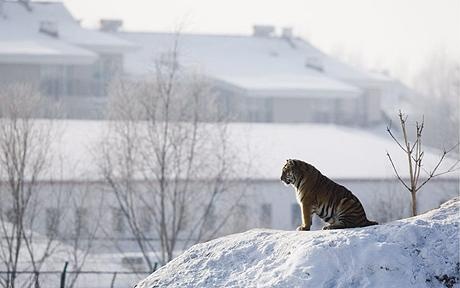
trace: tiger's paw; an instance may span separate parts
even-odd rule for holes
[[[327,230],[340,229],[344,229],[348,227],[340,224],[331,224],[329,225],[325,226],[321,229],[323,230]]]
[[[311,230],[307,227],[303,226],[298,226],[300,227],[297,227],[296,231],[308,231]]]

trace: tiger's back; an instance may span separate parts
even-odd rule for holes
[[[318,181],[318,189],[313,190],[316,195],[313,202],[313,212],[326,222],[334,226],[328,229],[336,228],[334,229],[343,228],[362,227],[379,224],[378,223],[367,219],[366,214],[362,205],[358,198],[349,190],[345,187],[336,183],[320,173]],[[328,225],[324,228],[327,229]]]

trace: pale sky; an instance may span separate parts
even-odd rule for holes
[[[228,34],[251,34],[253,24],[275,25],[278,29],[285,26],[293,27],[295,35],[303,37],[325,52],[340,55],[352,61],[373,69],[388,69],[391,74],[408,82],[424,62],[434,53],[445,53],[460,60],[460,0],[284,0],[104,0],[62,0],[77,19],[82,19],[85,26],[94,27],[100,18],[116,18],[124,20],[124,29],[131,31],[172,31],[182,24],[186,32]]]

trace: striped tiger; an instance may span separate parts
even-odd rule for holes
[[[291,185],[295,188],[297,201],[301,209],[302,225],[297,228],[297,231],[306,231],[310,230],[311,222],[311,215],[314,213],[330,225],[323,226],[323,230],[330,229],[338,229],[369,226],[378,224],[378,223],[367,219],[364,209],[358,198],[350,191],[346,188],[336,183],[325,176],[313,166],[300,160],[288,159],[282,170],[281,181],[287,185]]]

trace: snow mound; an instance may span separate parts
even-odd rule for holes
[[[194,246],[138,284],[137,288],[170,287],[460,287],[459,240],[459,208],[460,198],[456,197],[436,209],[419,216],[393,222],[383,225],[341,230],[301,232],[278,231],[257,229],[221,238]]]

